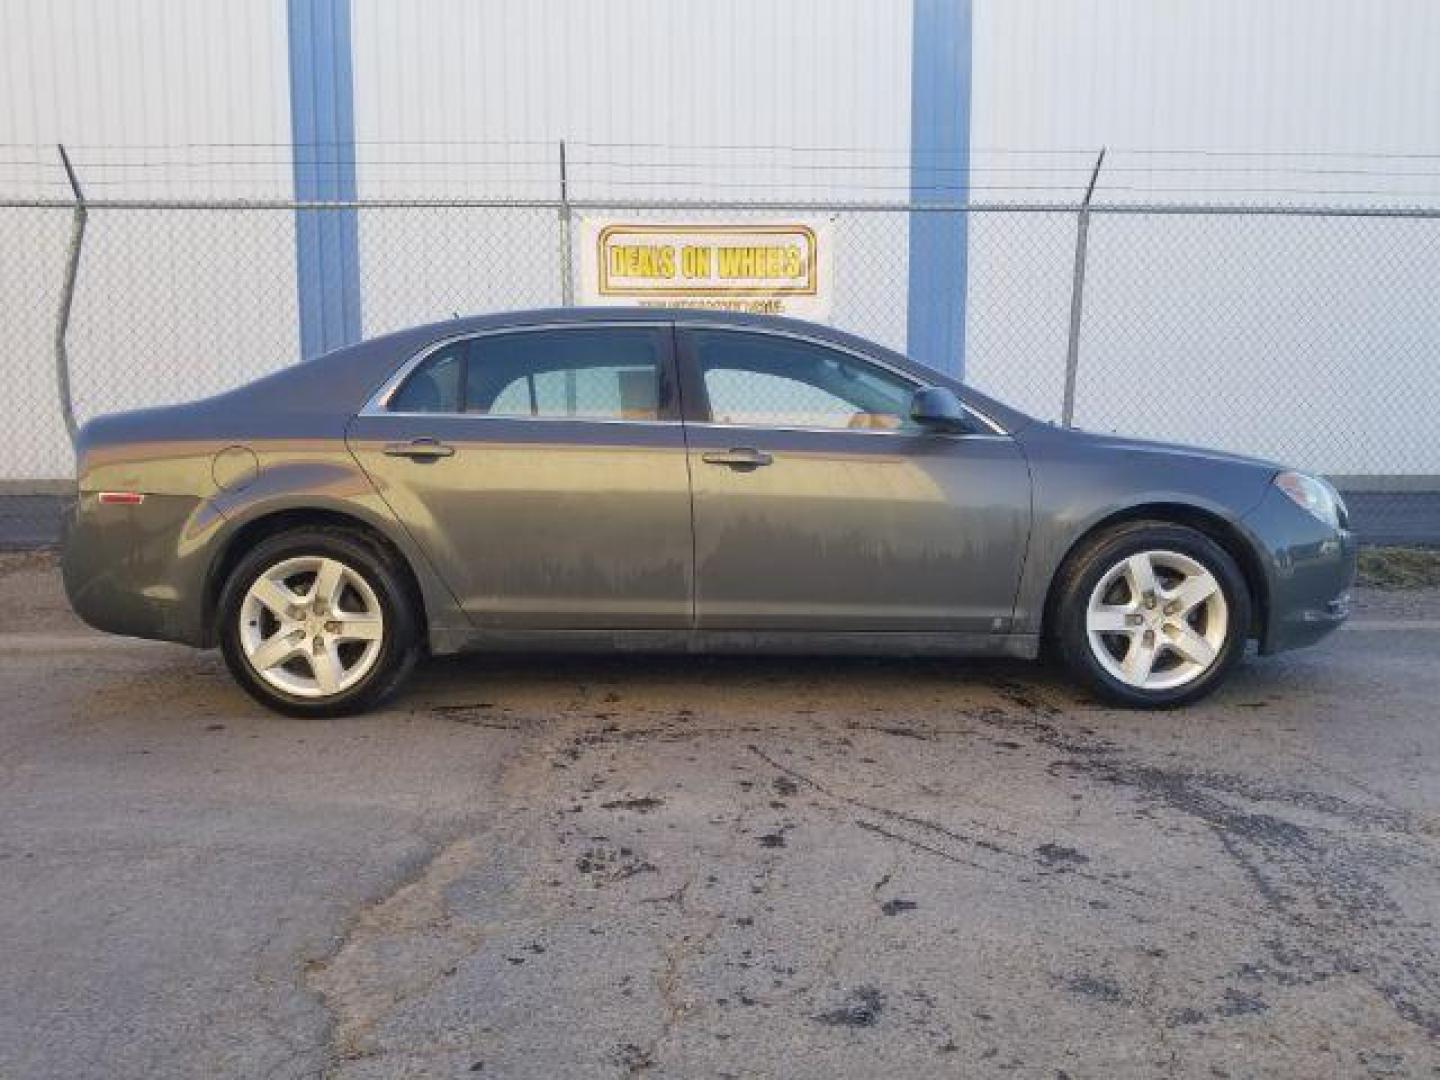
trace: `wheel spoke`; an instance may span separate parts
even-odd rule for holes
[[[1184,659],[1207,668],[1215,659],[1216,651],[1209,641],[1186,624],[1176,624],[1167,633],[1169,646]]]
[[[1087,617],[1088,627],[1092,632],[1103,633],[1133,634],[1137,628],[1129,624],[1128,619],[1130,613],[1125,607],[1114,605],[1104,605],[1091,610]]]
[[[345,615],[339,624],[339,628],[333,636],[339,641],[376,641],[381,639],[383,632],[383,623],[378,617]]]
[[[251,594],[283,623],[291,621],[292,608],[303,602],[303,598],[297,595],[282,583],[268,577],[261,577],[255,581],[251,589]]]
[[[1132,589],[1132,602],[1140,602],[1146,594],[1156,593],[1157,586],[1153,563],[1148,553],[1141,553],[1129,557],[1126,562],[1126,576]]]
[[[1169,595],[1169,599],[1179,602],[1179,614],[1185,614],[1206,601],[1220,590],[1218,583],[1211,573],[1202,572],[1188,577]]]
[[[320,691],[325,694],[331,694],[337,690],[344,675],[344,669],[334,642],[327,642],[319,651],[309,654],[309,661]]]
[[[282,629],[261,643],[250,656],[250,661],[257,671],[265,671],[280,665],[293,656],[298,650],[289,630]]]
[[[339,561],[332,559],[323,559],[310,592],[310,600],[323,600],[333,611],[337,605],[344,586],[345,567]]]
[[[1156,658],[1157,650],[1153,643],[1147,644],[1143,637],[1132,637],[1121,667],[1126,679],[1134,686],[1143,686],[1149,678]]]

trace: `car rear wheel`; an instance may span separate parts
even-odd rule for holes
[[[1251,618],[1251,601],[1244,577],[1232,557],[1211,538],[1191,528],[1160,522],[1133,522],[1104,533],[1073,558],[1063,574],[1059,608],[1059,649],[1070,670],[1107,700],[1132,707],[1172,707],[1199,699],[1214,689],[1243,654]]]
[[[393,556],[358,531],[312,527],[284,533],[264,541],[236,564],[223,589],[219,606],[221,647],[230,671],[243,688],[260,702],[282,713],[299,716],[332,716],[358,712],[374,705],[395,690],[414,665],[420,651],[414,604]]]

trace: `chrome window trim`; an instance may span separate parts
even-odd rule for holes
[[[870,353],[814,335],[796,331],[732,325],[698,320],[678,320],[673,323],[676,329],[698,329],[792,339],[848,355],[887,371],[916,390],[928,385],[907,372]],[[990,429],[990,433],[966,433],[960,437],[997,437],[1010,438],[1011,434],[990,417],[962,398],[961,403],[966,412]],[[771,425],[733,425],[710,421],[705,423],[713,426],[746,427],[750,428],[769,427],[775,430],[798,431],[865,431],[861,429],[818,427],[782,427]],[[870,431],[869,434],[914,434],[909,432]]]
[[[761,424],[746,424],[706,421],[687,421],[687,426],[692,429],[767,431],[790,433],[836,434],[847,435],[894,437],[917,437],[974,440],[1008,440],[1012,437],[1006,433],[929,431],[923,428],[897,429],[875,429],[836,427],[825,427]]]
[[[445,417],[478,420],[498,420],[657,425],[674,425],[688,423],[682,420],[640,420],[596,417],[516,416],[462,412],[405,412],[388,410],[388,402],[408,376],[430,356],[454,344],[496,335],[570,329],[639,327],[644,328],[705,329],[791,339],[842,353],[885,370],[916,390],[928,384],[872,354],[820,337],[795,331],[749,327],[697,320],[607,320],[522,324],[463,332],[433,342],[418,351],[396,370],[367,401],[358,416]],[[688,422],[697,427],[763,429],[792,432],[813,432],[879,435],[914,435],[915,431],[892,431],[822,427],[730,424],[711,421]],[[961,398],[962,407],[985,426],[990,432],[950,433],[949,438],[1012,438],[1011,433],[982,411]]]

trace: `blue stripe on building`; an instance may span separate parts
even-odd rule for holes
[[[295,198],[302,201],[350,201],[356,198],[352,55],[349,0],[288,0],[290,93]],[[353,209],[341,210],[300,210],[296,212],[297,281],[301,350],[306,359],[360,339],[361,327],[357,214]]]
[[[911,104],[911,199],[917,203],[959,203],[969,196],[972,0],[913,0]],[[963,377],[965,366],[967,251],[967,217],[961,213],[923,212],[911,214],[909,237],[909,271],[907,350],[912,358],[947,373]]]

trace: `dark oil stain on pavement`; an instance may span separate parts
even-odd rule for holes
[[[870,986],[862,986],[856,988],[840,1005],[812,1017],[817,1021],[828,1026],[859,1028],[870,1027],[877,1023],[885,1007],[885,999],[878,989]]]
[[[1089,862],[1089,858],[1075,849],[1053,843],[1046,843],[1035,848],[1035,855],[1042,866],[1048,869],[1056,869],[1067,870]]]
[[[1051,773],[1132,790],[1141,800],[1203,825],[1248,881],[1263,910],[1276,921],[1267,964],[1249,965],[1248,975],[1282,985],[1309,985],[1343,973],[1365,978],[1398,1015],[1433,1038],[1440,1038],[1440,936],[1433,921],[1410,919],[1383,882],[1386,870],[1434,857],[1419,844],[1407,850],[1406,841],[1418,839],[1418,828],[1407,814],[1384,805],[1355,802],[1320,792],[1257,781],[1229,773],[1151,766],[1108,753],[1055,763]],[[1228,987],[1211,1007],[1197,1014],[1186,1009],[1183,1022],[1194,1023],[1209,1016],[1248,1016],[1269,1007],[1258,996]],[[1284,816],[1287,810],[1300,811],[1303,818],[1335,818],[1336,827]]]
[[[648,796],[644,797],[618,799],[600,803],[601,808],[609,810],[629,810],[641,813],[647,813],[663,805],[663,799]]]
[[[895,898],[881,904],[882,913],[887,916],[893,916],[917,909],[918,903],[907,899]]]
[[[1067,989],[1076,994],[1109,1004],[1119,1004],[1125,1000],[1125,995],[1120,986],[1111,978],[1082,973],[1071,977],[1065,984]]]

